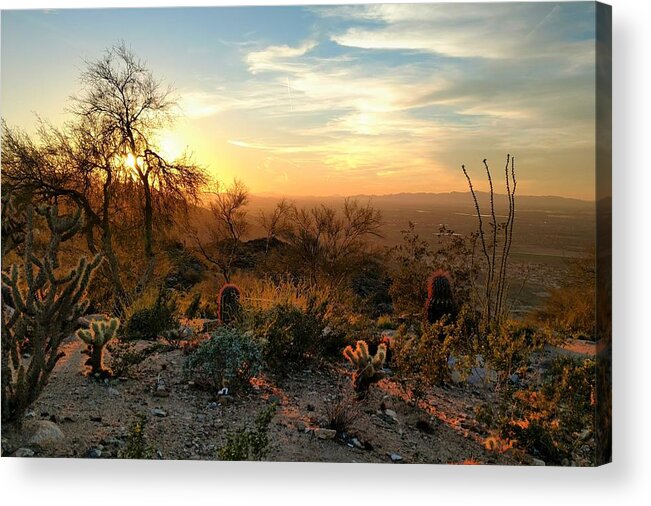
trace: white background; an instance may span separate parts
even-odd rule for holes
[[[650,246],[651,220],[650,206],[651,143],[650,122],[651,2],[644,0],[612,0],[613,10],[614,151],[613,170],[614,212],[613,229],[614,395],[614,464],[595,469],[557,468],[524,468],[473,466],[243,463],[26,459],[0,458],[0,502],[51,505],[140,503],[145,504],[290,504],[327,505],[364,503],[381,505],[418,504],[545,505],[568,504],[651,505],[651,420],[648,364],[651,350]],[[179,5],[179,2],[149,0],[69,1],[0,0],[1,8],[27,8]],[[258,1],[225,2],[193,0],[190,5],[301,3],[297,1],[274,2]]]

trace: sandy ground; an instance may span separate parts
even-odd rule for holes
[[[25,432],[2,434],[11,452],[26,445],[39,457],[87,457],[116,458],[123,447],[130,427],[139,414],[145,415],[148,421],[145,431],[149,444],[155,449],[155,459],[215,459],[219,447],[225,442],[228,431],[251,423],[263,408],[273,402],[280,405],[270,427],[271,446],[267,461],[304,461],[406,463],[480,463],[515,464],[510,457],[485,450],[482,443],[486,435],[485,429],[473,418],[474,406],[485,401],[486,391],[468,385],[432,390],[428,398],[416,406],[396,382],[386,379],[373,386],[365,400],[350,399],[350,373],[344,367],[325,364],[289,377],[278,383],[265,378],[255,378],[253,390],[244,397],[232,397],[229,402],[195,389],[182,379],[183,354],[178,350],[153,354],[131,370],[128,378],[120,378],[104,383],[85,376],[80,341],[71,338],[64,345],[65,357],[59,362],[45,391],[29,413],[26,426],[40,420],[54,421],[63,432],[64,438],[42,446],[27,445]],[[348,403],[346,411],[354,414],[346,430],[333,439],[319,439],[319,428],[328,425],[328,411],[343,398]],[[154,397],[155,385],[162,380],[170,396]]]

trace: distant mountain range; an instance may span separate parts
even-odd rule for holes
[[[369,201],[378,208],[445,208],[457,210],[474,210],[474,204],[470,192],[423,193],[402,193],[379,195],[371,195],[361,194],[348,197],[364,201]],[[595,208],[594,202],[572,198],[553,196],[516,195],[516,205],[519,210],[562,211],[594,212]],[[343,201],[345,197],[336,195],[323,197],[315,196],[300,196],[286,197],[300,206],[311,206],[321,204],[337,204]],[[267,208],[274,205],[282,197],[279,195],[262,194],[250,196],[249,208]],[[489,209],[490,201],[488,192],[477,192],[477,197],[483,212]],[[495,194],[495,205],[497,209],[506,208],[508,203],[506,195],[502,194]]]

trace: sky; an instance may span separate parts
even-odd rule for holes
[[[80,89],[78,79],[86,61],[98,59],[104,50],[123,40],[164,82],[173,84],[178,103],[177,119],[158,135],[162,152],[172,157],[186,150],[217,179],[226,183],[237,176],[256,194],[296,195],[340,195],[462,191],[467,190],[460,166],[464,163],[481,188],[483,158],[501,174],[507,152],[515,156],[519,193],[533,195],[556,195],[594,200],[595,176],[595,7],[593,2],[556,3],[434,4],[377,4],[346,6],[316,6],[2,11],[1,16],[1,116],[10,124],[33,132],[38,116],[58,124],[66,120],[70,96]]]

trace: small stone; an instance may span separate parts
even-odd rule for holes
[[[394,410],[390,409],[386,409],[384,412],[384,413],[395,421],[397,422],[398,420],[397,414]]]
[[[315,431],[315,435],[320,439],[327,440],[333,439],[336,435],[336,430],[332,429],[321,428],[317,428]]]
[[[297,422],[296,420],[295,426],[299,433],[300,432],[304,432],[306,427],[306,425],[302,420],[298,420]]]
[[[88,458],[100,458],[102,455],[102,450],[101,450],[98,448],[93,448],[87,453]]]
[[[90,416],[90,421],[95,422],[102,422],[102,417],[100,416]]]
[[[159,417],[165,417],[168,415],[167,412],[159,408],[155,408],[151,410],[152,415]]]
[[[108,390],[109,395],[114,396],[120,396],[120,392],[116,389],[112,387],[109,387]]]
[[[543,460],[535,458],[532,458],[532,465],[537,466],[546,466],[546,464]]]
[[[33,457],[35,453],[32,449],[28,448],[20,448],[14,453],[13,457]]]
[[[403,460],[402,456],[396,453],[388,453],[389,456],[392,462],[397,463],[395,462],[399,462]]]
[[[169,397],[169,392],[165,389],[164,385],[162,388],[160,384],[154,392],[154,397],[162,398]]]
[[[364,447],[360,441],[356,438],[353,438],[351,441],[352,445],[357,448],[360,449],[364,449]]]
[[[211,409],[217,409],[218,407],[218,403],[216,402],[211,402],[208,404],[208,408]]]

